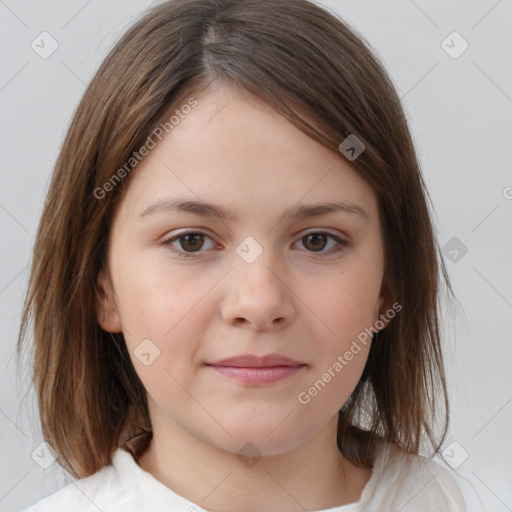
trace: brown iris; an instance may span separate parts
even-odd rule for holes
[[[204,241],[201,239],[205,236],[200,233],[192,233],[181,236],[179,239],[182,248],[188,251],[194,252],[200,249]],[[182,240],[186,240],[185,244]]]
[[[325,246],[327,236],[324,234],[320,234],[317,233],[313,234],[307,235],[302,238],[305,247],[308,247],[308,243],[304,242],[304,240],[313,240],[313,244],[309,248],[314,251],[318,251],[323,249]]]

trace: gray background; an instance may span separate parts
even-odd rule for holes
[[[368,40],[381,57],[403,99],[436,213],[435,220],[449,271],[462,307],[455,320],[445,319],[445,348],[452,409],[451,426],[445,453],[463,476],[471,480],[492,511],[512,510],[512,447],[509,436],[512,417],[512,266],[512,162],[511,158],[512,112],[512,0],[458,1],[395,0],[386,2],[333,0],[320,3],[334,9]],[[20,510],[65,484],[64,474],[54,463],[44,470],[30,455],[42,441],[33,392],[20,404],[29,384],[26,375],[17,376],[14,352],[33,241],[50,175],[68,124],[89,80],[115,41],[152,2],[148,0],[111,0],[33,1],[0,0],[0,36],[3,60],[0,69],[1,140],[0,217],[2,257],[0,272],[1,385],[0,398],[0,511]],[[44,60],[30,45],[45,30],[59,43],[56,51]],[[470,44],[467,50],[453,58],[463,48],[461,39],[445,38],[455,30]]]

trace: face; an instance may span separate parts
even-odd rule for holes
[[[108,246],[108,279],[100,272],[99,281],[102,298],[98,306],[98,321],[107,332],[123,332],[132,362],[147,392],[152,423],[176,425],[205,442],[234,453],[250,441],[264,454],[279,454],[299,446],[334,421],[359,380],[371,345],[359,343],[350,360],[344,356],[364,329],[374,325],[379,316],[384,262],[383,243],[375,193],[352,169],[344,157],[321,146],[252,95],[221,87],[196,96],[197,104],[135,168],[114,217]],[[209,203],[226,212],[226,217],[203,207],[178,208],[177,203],[187,201]],[[335,202],[346,204],[342,209],[311,211],[303,207]],[[224,363],[219,361],[248,355],[263,359],[241,359]]]

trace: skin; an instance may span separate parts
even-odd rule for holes
[[[337,414],[359,381],[370,349],[369,343],[305,406],[298,401],[298,394],[309,389],[365,329],[374,325],[383,309],[381,290],[384,267],[384,252],[376,197],[371,187],[356,174],[343,155],[325,149],[250,93],[218,85],[195,97],[199,104],[162,140],[134,170],[114,217],[108,245],[108,271],[99,274],[98,321],[106,331],[123,333],[134,367],[147,392],[154,439],[138,464],[175,492],[211,511],[320,510],[358,501],[372,469],[358,467],[343,457],[336,446]],[[281,353],[306,365],[297,373],[276,383],[259,386],[241,384],[220,374],[204,363],[243,354],[263,355]],[[208,201],[239,212],[236,221],[184,212],[163,211],[142,217],[140,213],[156,200],[181,197]],[[286,215],[293,206],[336,200],[362,206],[369,218],[338,212],[298,220]],[[250,235],[264,251],[250,264],[235,250]],[[134,351],[147,338],[161,353],[146,367]],[[250,441],[261,456],[255,464],[243,463],[236,454]],[[331,237],[305,238],[304,231],[311,228],[320,235],[327,232],[351,244],[334,253],[339,243]],[[162,243],[186,231],[207,233],[197,240],[175,239],[172,246]],[[191,258],[180,257],[178,251],[193,253]]]

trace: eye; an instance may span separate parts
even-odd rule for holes
[[[173,251],[177,252],[179,256],[188,257],[193,257],[197,255],[195,253],[203,252],[199,250],[204,244],[204,237],[208,238],[212,240],[209,236],[202,232],[188,231],[164,241],[162,245],[170,246]],[[182,248],[176,248],[175,243],[177,242]]]
[[[301,237],[300,240],[308,250],[308,252],[318,253],[322,256],[338,252],[348,246],[350,243],[333,234],[319,231],[310,231]],[[328,241],[330,239],[336,242],[333,249],[326,251],[322,250],[329,246]]]

